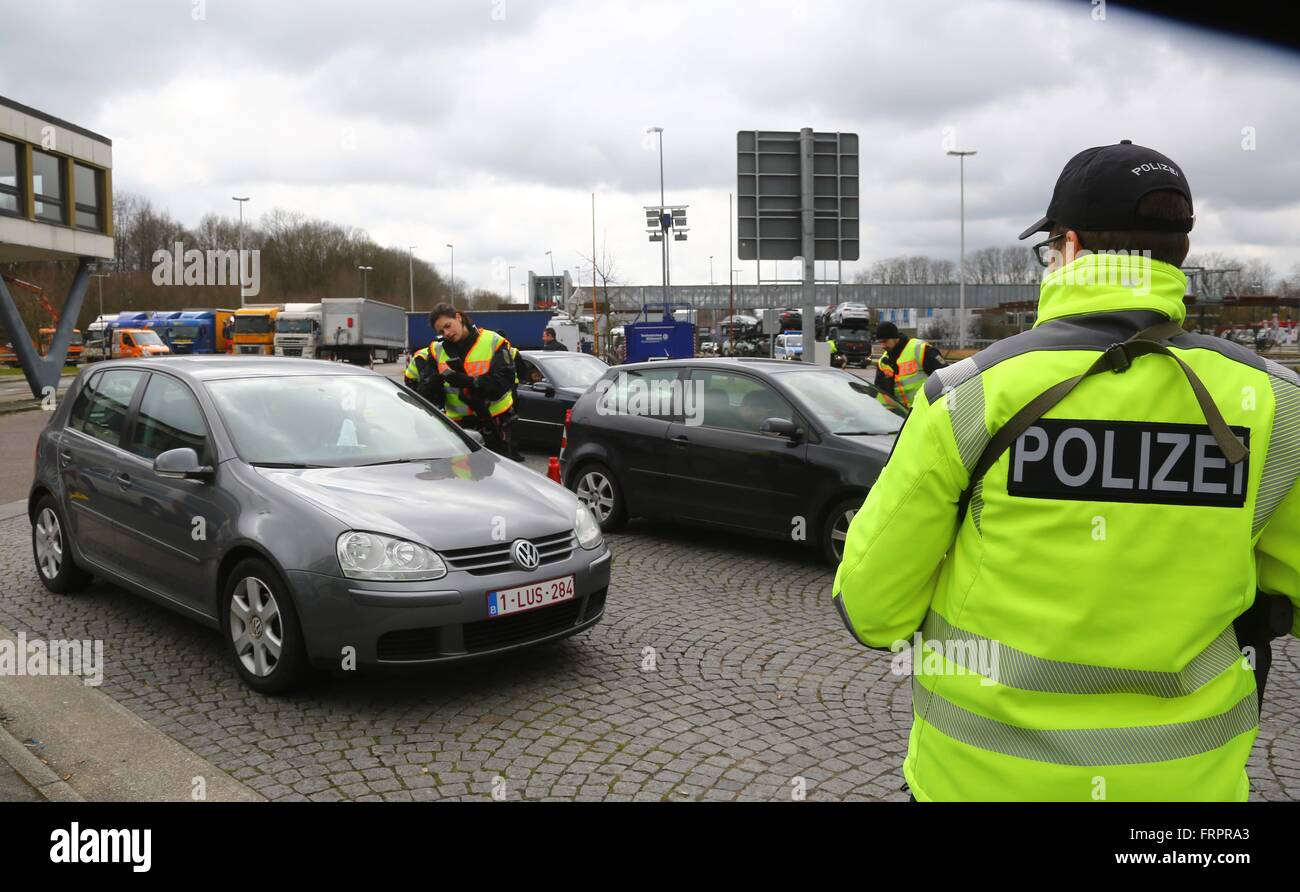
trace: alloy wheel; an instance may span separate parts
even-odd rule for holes
[[[603,523],[607,521],[614,510],[615,496],[612,482],[602,473],[590,470],[581,477],[576,490],[576,495],[594,514],[598,522]]]
[[[277,602],[269,587],[257,577],[246,577],[236,587],[231,599],[230,612],[230,632],[237,657],[250,673],[261,678],[271,674],[279,663],[283,645],[283,622]]]
[[[39,513],[35,529],[35,543],[37,562],[41,572],[47,579],[56,579],[62,566],[63,556],[63,544],[61,528],[58,518],[52,509],[47,507]]]

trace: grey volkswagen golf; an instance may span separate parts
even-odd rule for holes
[[[96,575],[219,629],[237,670],[249,686],[268,695],[289,691],[312,669],[427,664],[501,652],[574,634],[599,622],[604,610],[612,558],[590,513],[572,494],[539,474],[489,452],[424,400],[378,374],[354,366],[298,359],[196,356],[103,363],[81,372],[38,440],[35,479],[29,498],[36,569],[45,587],[58,594],[75,591]]]

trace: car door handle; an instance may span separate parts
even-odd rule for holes
[[[673,438],[669,441],[674,445],[679,446],[686,446],[690,445],[690,441],[688,437],[684,435],[679,435]]]
[[[65,464],[72,462],[73,458],[71,452],[64,450],[59,452],[59,458],[61,462]]]
[[[132,484],[131,477],[125,473],[121,473],[114,475],[114,479],[122,489],[128,489]]]

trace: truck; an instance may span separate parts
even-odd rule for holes
[[[316,358],[323,318],[321,302],[316,303],[286,303],[283,311],[277,316],[274,337],[274,355],[279,356],[287,356],[307,358]]]
[[[543,310],[527,310],[467,311],[475,325],[494,331],[503,336],[518,350],[534,350],[543,348],[543,331],[549,327],[555,329],[557,340],[570,351],[579,351],[581,336],[579,324],[565,313],[547,309]],[[412,350],[417,350],[431,343],[436,337],[430,326],[427,313],[407,313],[408,342]]]
[[[405,311],[399,306],[365,298],[325,298],[320,301],[321,317],[316,352],[317,358],[331,360],[335,359],[359,365],[369,365],[372,361],[387,362],[394,360],[406,347]]]
[[[88,363],[108,359],[108,351],[107,332],[111,324],[117,319],[117,315],[104,314],[99,316],[88,325],[85,335],[82,356],[84,361]]]
[[[190,309],[186,310],[155,313],[148,323],[148,327],[157,333],[174,354],[222,354],[230,352],[234,318],[234,311],[226,309]]]
[[[280,304],[249,304],[234,312],[234,344],[232,352],[241,355],[271,355],[273,351],[273,343],[277,316],[284,306]]]

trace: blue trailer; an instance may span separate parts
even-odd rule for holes
[[[468,311],[475,325],[495,331],[505,337],[518,350],[542,349],[543,343],[542,334],[547,327],[552,325],[555,311],[549,310]],[[428,313],[408,313],[408,346],[414,350],[429,345],[435,337],[429,324]]]
[[[214,310],[194,310],[159,312],[153,314],[145,326],[155,331],[168,346],[174,354],[212,354],[228,352],[233,314],[231,310],[218,309]]]
[[[656,360],[694,358],[695,353],[695,326],[689,322],[674,319],[673,310],[690,309],[689,304],[649,304],[644,306],[637,320],[624,326],[624,335],[626,343],[626,361],[630,363]],[[657,308],[662,312],[661,320],[650,320],[650,309]]]

